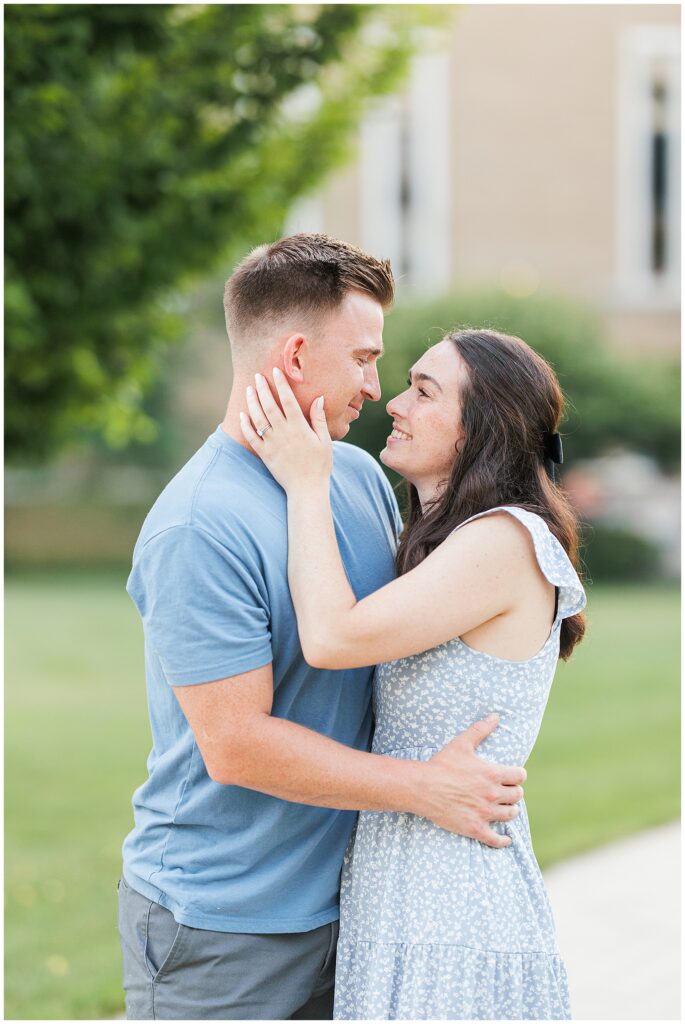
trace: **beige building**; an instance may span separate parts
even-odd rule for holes
[[[680,5],[564,5],[454,6],[447,31],[423,40],[403,93],[378,102],[361,125],[356,160],[292,212],[288,230],[323,230],[392,259],[404,297],[475,285],[498,285],[520,297],[551,289],[586,300],[601,312],[612,340],[628,349],[676,351],[679,344],[680,236]]]

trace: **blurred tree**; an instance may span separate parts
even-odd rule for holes
[[[495,289],[454,293],[425,301],[402,301],[387,317],[384,335],[387,354],[380,369],[384,398],[380,403],[367,403],[362,419],[354,425],[352,439],[375,456],[384,448],[390,421],[385,409],[386,400],[405,389],[408,369],[428,347],[441,339],[448,331],[474,327],[489,328],[520,336],[553,365],[567,399],[567,416],[561,428],[566,465],[620,447],[651,455],[669,472],[677,469],[680,457],[680,392],[678,367],[654,358],[630,360],[608,347],[598,316],[577,302],[557,296],[540,294],[522,300]],[[398,478],[390,471],[386,471],[393,484]]]
[[[654,580],[663,575],[663,557],[659,548],[654,542],[623,527],[595,523],[591,525],[583,522],[581,533],[580,557],[585,573],[585,579],[590,582],[602,582],[613,581],[618,582]]]
[[[416,25],[437,18],[433,8],[347,4],[319,5],[12,5],[5,11],[6,303],[6,450],[8,459],[44,459],[84,431],[101,433],[111,446],[154,437],[155,425],[140,404],[157,377],[166,345],[178,334],[181,320],[173,290],[191,275],[210,269],[223,253],[277,235],[292,200],[312,189],[348,152],[350,135],[367,98],[394,88],[407,66]]]

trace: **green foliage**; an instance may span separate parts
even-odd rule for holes
[[[562,428],[566,465],[579,458],[596,456],[613,446],[622,446],[654,456],[665,466],[675,467],[679,459],[679,376],[677,368],[650,362],[630,363],[607,347],[596,319],[588,310],[552,295],[518,300],[496,290],[453,294],[429,302],[400,304],[387,318],[384,335],[387,354],[381,366],[384,400],[376,405],[366,404],[362,418],[354,428],[353,440],[376,456],[384,448],[390,421],[384,408],[387,400],[405,388],[408,368],[429,346],[439,341],[447,331],[467,327],[487,327],[520,336],[548,360],[556,372],[568,401],[567,418]]]
[[[619,582],[653,580],[660,575],[662,558],[659,548],[647,539],[621,527],[594,524],[585,530],[581,547],[581,558],[589,579],[593,581],[615,581]]]
[[[48,456],[84,431],[101,433],[111,446],[154,438],[155,422],[142,411],[143,396],[153,387],[169,343],[180,336],[181,322],[172,291],[191,275],[208,270],[226,252],[277,236],[289,205],[348,155],[349,138],[367,99],[394,87],[407,66],[415,25],[433,16],[414,6],[241,4],[193,5],[9,5],[6,9],[6,436],[8,457],[24,460]]]
[[[11,1019],[101,1019],[123,1013],[115,886],[120,870],[121,842],[132,826],[131,793],[144,779],[150,739],[145,698],[142,631],[136,612],[124,590],[125,573],[10,577],[7,588],[6,717],[6,1018]],[[539,740],[527,767],[526,798],[536,852],[543,865],[642,828],[678,817],[679,743],[678,592],[674,589],[641,586],[621,589],[592,588],[589,597],[589,632],[568,664],[560,664]],[[35,642],[39,622],[41,643]]]

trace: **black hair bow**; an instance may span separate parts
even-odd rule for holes
[[[555,482],[555,471],[554,466],[563,464],[563,450],[561,438],[559,433],[546,431],[543,436],[544,458],[546,471],[553,482]]]

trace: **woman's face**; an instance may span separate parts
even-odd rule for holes
[[[411,368],[407,389],[388,403],[386,408],[393,421],[393,429],[380,456],[381,461],[415,485],[423,502],[436,495],[440,487],[448,478],[464,436],[461,424],[461,395],[468,378],[466,365],[452,341],[445,340],[430,348]]]

